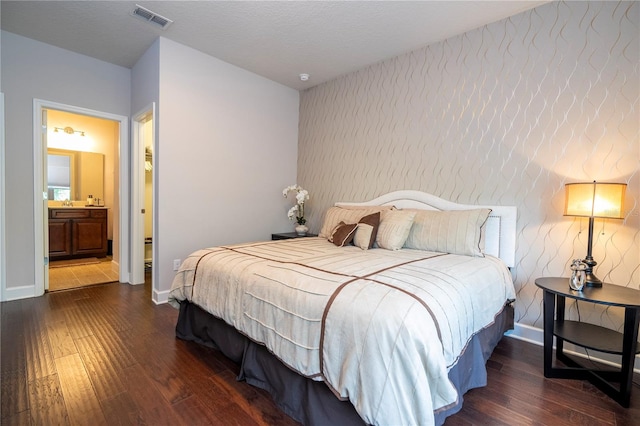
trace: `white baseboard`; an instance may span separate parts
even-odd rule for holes
[[[2,301],[10,301],[15,300],[35,297],[35,285],[27,285],[29,286],[11,287],[4,289],[3,295],[4,297]]]
[[[608,365],[620,368],[621,364],[621,357],[611,354],[590,350],[586,350],[583,348],[565,341],[564,348],[564,352],[586,359],[588,359]],[[511,337],[541,346],[543,346],[543,330],[538,328],[523,324],[515,323],[514,329],[505,333],[505,335]],[[640,374],[640,355],[635,355],[634,372]],[[555,347],[555,338],[554,340],[554,349]],[[541,358],[541,366],[543,361]]]
[[[152,301],[157,305],[168,303],[168,299],[170,292],[170,290],[160,291],[158,291],[154,289],[152,292]]]

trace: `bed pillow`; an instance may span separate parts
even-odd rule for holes
[[[418,210],[408,237],[405,243],[405,247],[410,248],[431,251],[481,257],[485,256],[480,247],[482,228],[492,210],[487,208],[469,210],[442,211]]]
[[[380,212],[377,212],[370,214],[363,217],[359,220],[356,232],[353,240],[354,244],[364,250],[372,248],[375,242],[380,221]]]
[[[362,217],[372,213],[393,209],[393,206],[372,206],[368,207],[354,206],[349,206],[339,207],[335,206],[329,208],[325,214],[323,224],[318,236],[324,238],[328,239],[335,228],[340,222],[348,223],[357,223]]]
[[[342,247],[350,243],[353,239],[358,225],[357,223],[349,224],[345,224],[344,222],[340,222],[340,224],[336,226],[328,240],[338,247]]]
[[[376,242],[379,247],[390,250],[398,250],[402,248],[408,236],[412,226],[416,212],[407,210],[393,210],[381,212],[381,219],[376,238]]]

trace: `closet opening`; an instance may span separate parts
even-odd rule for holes
[[[132,249],[132,266],[132,284],[142,284],[146,281],[152,283],[153,299],[157,293],[156,288],[155,271],[157,271],[157,252],[155,222],[156,214],[155,185],[157,173],[157,160],[155,138],[154,117],[155,105],[151,104],[134,116],[132,123],[133,128],[132,151]]]

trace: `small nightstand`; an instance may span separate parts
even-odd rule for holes
[[[313,237],[317,237],[317,234],[311,234],[307,233],[305,236],[301,236],[294,232],[290,232],[286,233],[275,233],[271,235],[271,239],[274,240],[278,240],[293,239],[298,238]]]
[[[637,347],[638,329],[640,317],[640,291],[611,284],[604,284],[602,288],[586,287],[581,291],[570,290],[568,278],[537,278],[534,283],[543,290],[544,316],[544,376],[548,378],[562,378],[588,380],[621,405],[628,408],[630,403],[635,355],[640,352]],[[565,298],[591,303],[621,307],[625,309],[625,317],[623,333],[588,323],[565,320]],[[563,349],[564,341],[589,349],[622,356],[620,371],[603,370],[587,368],[564,354]],[[556,358],[568,367],[554,367],[552,359],[553,340],[556,336]],[[613,386],[611,382],[619,383],[619,388]]]

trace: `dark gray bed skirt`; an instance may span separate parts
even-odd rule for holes
[[[197,306],[188,302],[183,302],[180,307],[180,311],[176,329],[176,336],[181,339],[192,341],[219,350],[226,356],[240,365],[240,373],[238,379],[265,390],[271,394],[276,404],[287,414],[296,420],[306,425],[360,425],[365,424],[349,401],[339,401],[323,382],[314,381],[299,375],[283,364],[262,345],[254,342],[223,321],[209,314]],[[505,331],[513,328],[514,308],[509,305],[498,316],[494,324],[478,333],[472,338],[458,362],[449,372],[449,377],[458,390],[459,398],[458,404],[435,413],[435,425],[441,425],[447,417],[459,411],[462,406],[462,396],[467,390],[486,385],[486,362]]]

